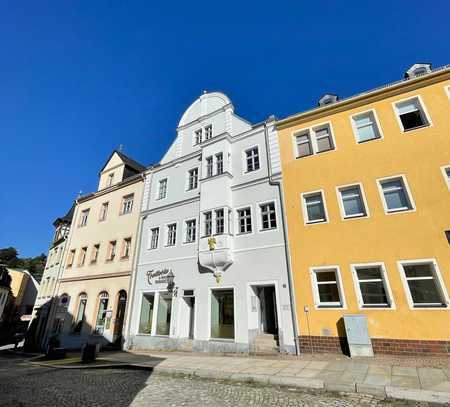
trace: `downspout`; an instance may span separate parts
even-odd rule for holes
[[[299,333],[298,328],[297,315],[295,303],[295,298],[293,289],[292,270],[289,252],[286,219],[284,205],[284,197],[281,182],[272,180],[272,169],[269,148],[269,136],[267,126],[267,119],[264,122],[264,130],[267,164],[268,162],[268,173],[269,185],[277,186],[280,198],[280,203],[283,237],[285,242],[284,247],[287,270],[289,294],[291,305],[291,315],[294,334],[295,350],[297,356],[300,355]]]
[[[143,174],[142,176],[143,180],[143,186],[140,209],[137,231],[135,245],[135,255],[133,260],[131,276],[128,290],[129,296],[127,315],[125,320],[127,324],[126,331],[124,346],[126,350],[130,349],[132,345],[131,336],[130,338],[131,333],[132,317],[135,295],[134,289],[135,290],[138,271],[138,262],[140,254],[141,244],[141,238],[143,226],[144,221],[147,215],[141,215],[144,207],[144,201],[146,181],[147,176]],[[151,171],[149,175],[151,178],[153,174]],[[154,169],[152,167],[150,170]]]

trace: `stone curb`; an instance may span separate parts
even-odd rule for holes
[[[43,362],[37,362],[30,359],[29,363],[32,365],[52,368],[61,369],[105,369],[110,368],[134,369],[149,370],[153,371],[153,367],[149,366],[135,364],[121,363],[112,363],[96,365],[88,365],[90,364],[73,366],[65,365],[55,365]]]
[[[238,382],[258,383],[268,385],[297,388],[305,390],[310,390],[334,393],[355,393],[372,396],[381,399],[396,399],[423,402],[437,403],[441,404],[450,403],[450,393],[444,392],[380,385],[374,385],[348,381],[324,381],[319,379],[283,376],[277,376],[261,374],[241,373],[233,373],[215,370],[203,369],[174,368],[159,366],[154,366],[154,373],[183,375],[216,380],[228,380]]]

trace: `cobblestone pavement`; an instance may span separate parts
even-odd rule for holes
[[[64,370],[30,365],[24,358],[0,355],[0,406],[22,407],[27,406],[106,406],[110,407],[117,406],[163,406],[172,407],[209,406],[214,407],[231,406],[235,407],[266,406],[330,406],[334,407],[347,406],[374,406],[378,407],[391,406],[399,407],[412,406],[429,407],[427,403],[390,402],[378,400],[360,395],[343,396],[321,393],[302,392],[272,387],[207,380],[196,378],[167,376],[160,374],[152,374],[148,371],[137,370],[117,369]]]

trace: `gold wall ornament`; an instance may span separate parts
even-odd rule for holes
[[[220,272],[215,272],[214,275],[215,279],[217,284],[220,284],[222,275]]]
[[[216,240],[214,237],[210,237],[209,239],[208,237],[208,242],[209,250],[215,250],[217,241]]]

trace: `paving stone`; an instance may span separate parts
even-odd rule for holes
[[[329,363],[330,362],[316,361],[312,361],[308,363],[306,367],[308,369],[324,369]]]
[[[399,387],[391,386],[386,386],[386,393],[387,397],[397,399],[407,400],[420,401],[431,403],[437,403],[441,404],[450,403],[450,394],[446,393],[415,389],[407,389]]]
[[[418,377],[418,373],[416,368],[414,367],[407,367],[397,366],[393,366],[392,369],[392,375],[401,376],[411,376]]]
[[[327,391],[346,392],[351,393],[355,393],[356,391],[356,383],[354,382],[340,381],[325,381],[324,384],[325,384],[325,388]]]
[[[389,366],[381,365],[375,365],[373,366],[369,366],[368,373],[368,374],[379,375],[386,375],[390,377],[392,373],[392,367],[388,365]]]
[[[395,387],[399,387],[413,389],[420,389],[420,382],[418,378],[418,377],[410,376],[406,376],[406,375],[402,376],[392,375],[391,382],[391,386]]]
[[[362,382],[364,384],[370,386],[383,386],[390,385],[391,383],[391,375],[374,374],[368,373]]]
[[[314,369],[306,368],[304,369],[302,369],[296,376],[296,377],[311,378],[317,377],[317,375],[322,371],[318,369]]]
[[[274,376],[269,378],[269,383],[275,385],[286,386],[290,386],[303,388],[316,389],[324,389],[324,382],[321,380],[308,378],[290,377],[282,377]]]
[[[368,383],[356,383],[356,392],[358,393],[369,394],[378,397],[382,399],[386,398],[386,390],[385,385],[372,384]]]

